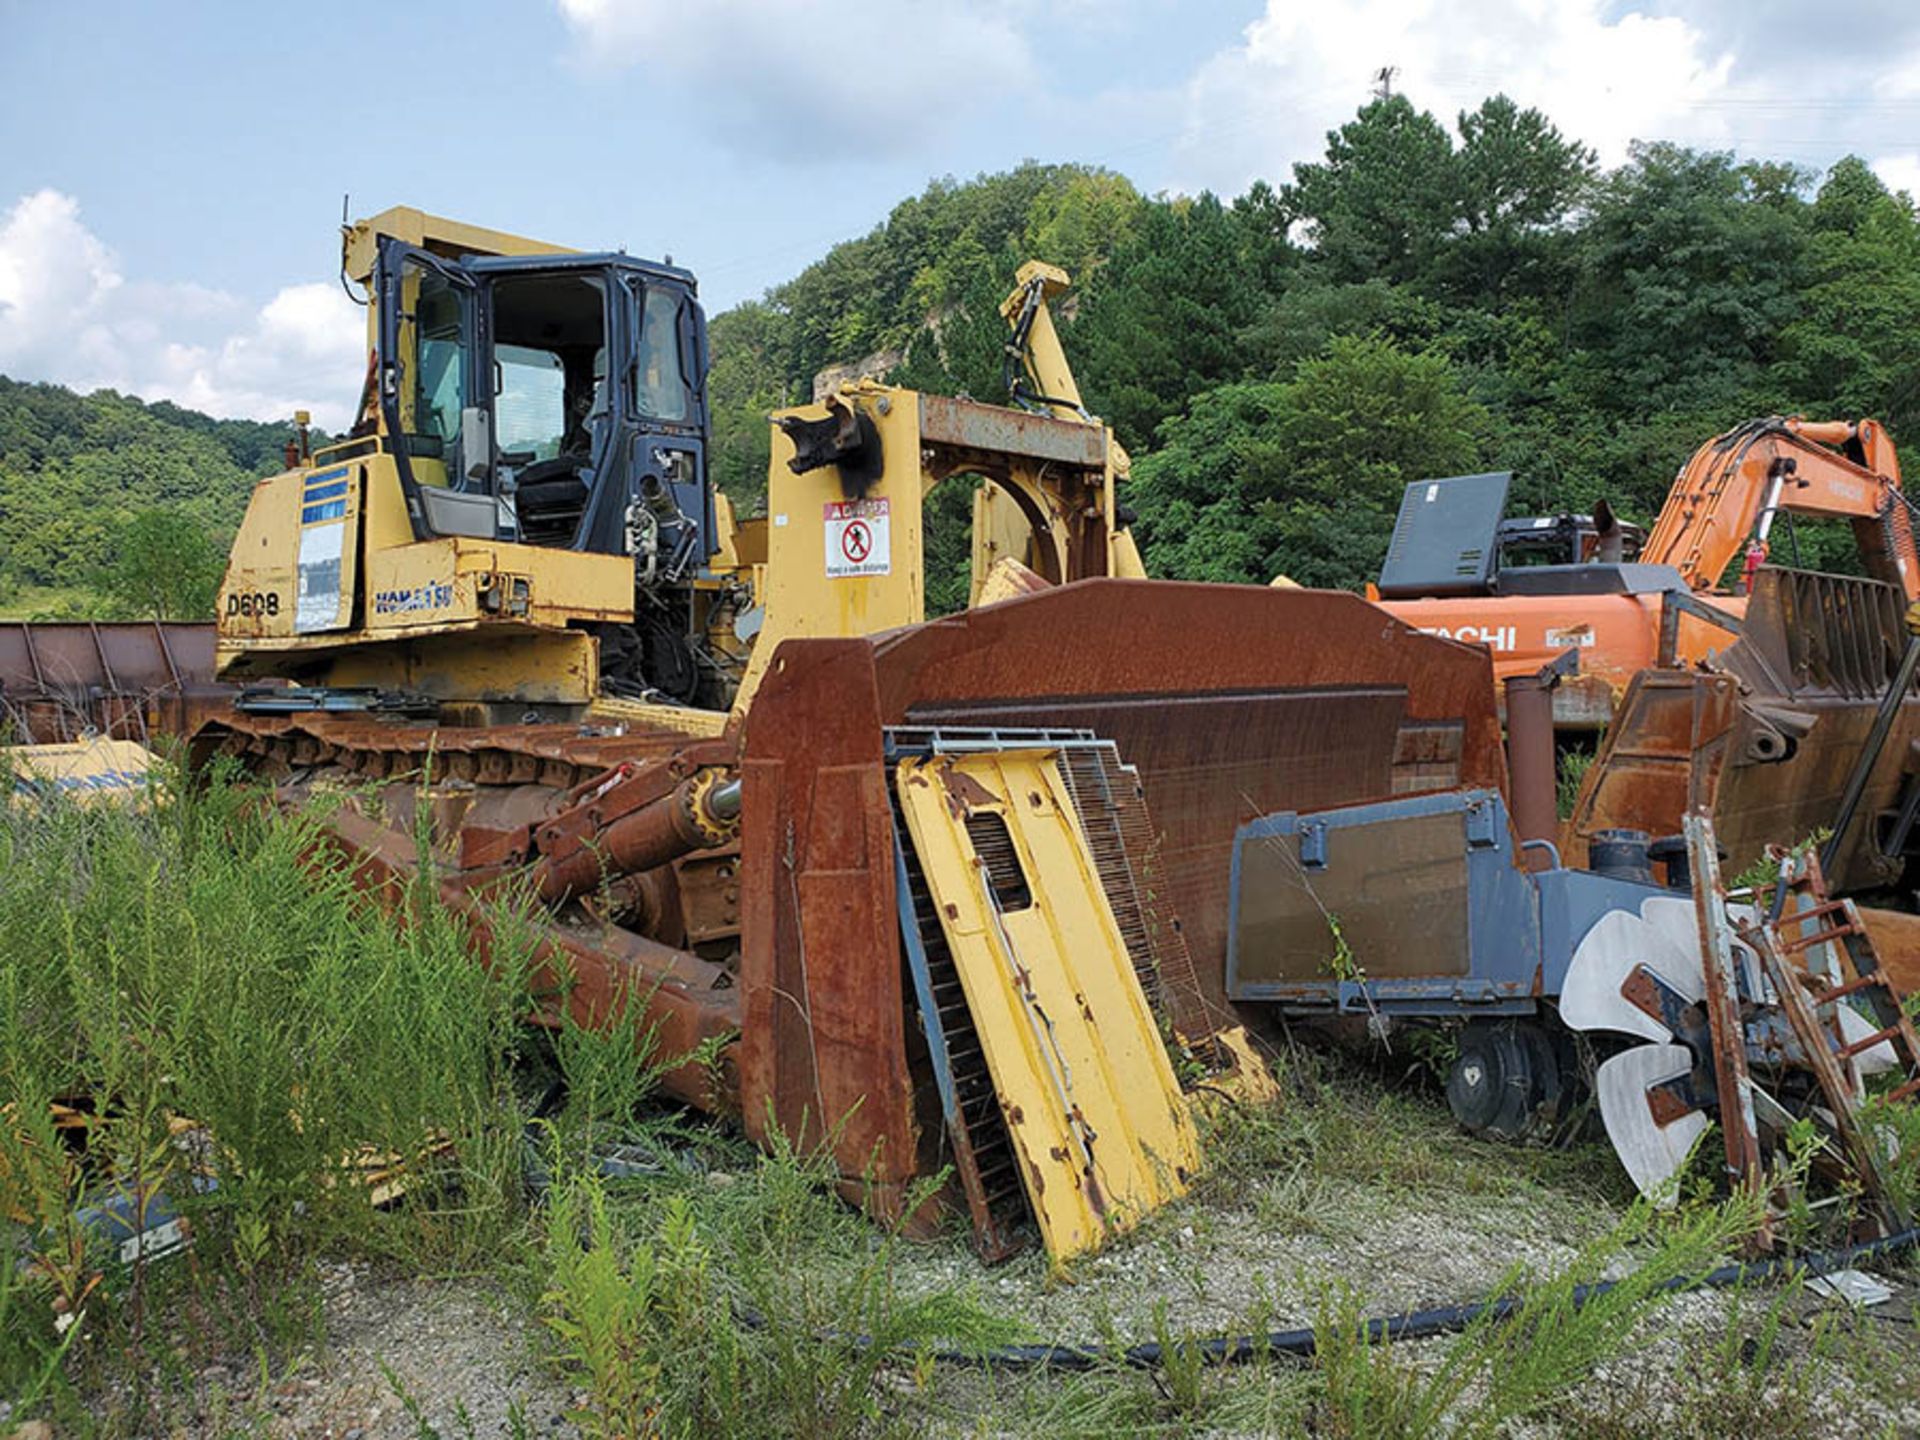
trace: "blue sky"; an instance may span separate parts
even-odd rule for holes
[[[76,3],[0,0],[0,373],[175,399],[217,412],[275,418],[300,403],[337,422],[358,384],[358,316],[333,281],[342,193],[360,215],[400,202],[582,247],[671,255],[698,273],[709,309],[721,309],[785,279],[836,241],[865,231],[934,176],[1000,170],[1026,157],[1106,163],[1148,190],[1236,192],[1257,175],[1279,181],[1365,98],[1373,69],[1397,65],[1396,85],[1445,117],[1502,88],[1618,161],[1634,136],[1736,148],[1820,167],[1854,149],[1897,183],[1920,188],[1920,7],[1888,0],[1842,0],[1819,8],[1784,0],[1669,0],[1637,7],[1602,0],[1189,0],[896,0],[484,0],[464,4]]]

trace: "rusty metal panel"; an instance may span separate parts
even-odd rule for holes
[[[1462,814],[1450,811],[1422,816],[1399,816],[1334,832],[1321,831],[1329,851],[1324,866],[1308,866],[1299,854],[1300,835],[1271,835],[1242,848],[1237,980],[1240,985],[1269,985],[1359,978],[1342,972],[1343,965],[1357,965],[1368,980],[1466,975],[1471,965],[1467,856]]]
[[[19,738],[50,742],[70,740],[88,731],[144,741],[156,733],[186,736],[204,719],[225,708],[231,691],[213,680],[214,626],[173,622],[83,622],[0,622],[0,724],[11,724]]]
[[[1795,698],[1816,694],[1845,699],[1878,701],[1897,667],[1906,638],[1902,618],[1905,601],[1896,587],[1879,581],[1765,566],[1756,575],[1740,642],[1725,653],[1725,667],[1752,680],[1760,689]]]
[[[1658,836],[1677,833],[1688,810],[1706,808],[1735,874],[1759,857],[1769,843],[1795,843],[1830,825],[1905,640],[1898,591],[1880,582],[1767,567],[1758,572],[1741,636],[1710,662],[1711,673],[1648,670],[1635,677],[1589,772],[1562,840],[1569,863],[1581,860],[1585,840],[1600,828],[1630,827]],[[1913,742],[1920,737],[1920,697],[1903,705],[1863,798],[1863,821],[1850,828],[1830,869],[1839,891],[1886,885],[1898,869],[1877,857],[1878,814],[1896,803]]]
[[[1649,669],[1635,676],[1582,784],[1573,812],[1562,831],[1563,859],[1569,864],[1584,864],[1586,841],[1600,829],[1633,828],[1658,836],[1678,833],[1680,819],[1690,808],[1711,805],[1736,720],[1738,689],[1731,677]]]
[[[1105,465],[1105,430],[1100,426],[963,399],[923,394],[919,396],[922,440],[924,444],[967,449],[1098,470]]]
[[[801,1144],[830,1143],[846,1192],[882,1216],[900,1218],[910,1182],[938,1166],[937,1150],[923,1164],[914,1081],[909,1064],[891,816],[870,644],[862,639],[789,640],[779,648],[746,720],[741,866],[751,881],[741,894],[742,1110],[748,1132],[765,1144],[773,1127]]]

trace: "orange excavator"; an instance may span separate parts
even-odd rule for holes
[[[1893,442],[1877,420],[1825,421],[1770,417],[1748,421],[1703,444],[1679,471],[1657,519],[1634,555],[1629,548],[1637,532],[1606,514],[1502,521],[1510,475],[1493,474],[1414,482],[1407,487],[1380,582],[1368,591],[1390,614],[1429,633],[1489,646],[1497,680],[1536,673],[1571,649],[1578,654],[1577,673],[1553,691],[1556,728],[1591,729],[1606,725],[1629,678],[1652,665],[1689,664],[1732,642],[1757,570],[1767,557],[1776,521],[1781,514],[1846,518],[1853,525],[1863,573],[1894,586],[1910,601],[1920,598],[1920,563]],[[1541,554],[1543,536],[1562,537],[1555,564],[1512,563]]]

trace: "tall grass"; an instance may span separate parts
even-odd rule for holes
[[[776,1141],[772,1154],[751,1162],[739,1181],[670,1172],[650,1181],[610,1188],[590,1173],[579,1173],[556,1191],[546,1216],[542,1307],[558,1360],[585,1383],[591,1403],[576,1416],[589,1435],[845,1436],[921,1432],[926,1419],[915,1393],[933,1378],[929,1346],[983,1346],[1011,1340],[1017,1331],[962,1292],[907,1296],[895,1282],[896,1241],[833,1197],[831,1156],[800,1153]]]
[[[306,864],[321,837],[312,822],[276,815],[243,787],[219,783],[190,791],[167,785],[141,809],[0,808],[0,1206],[22,1261],[5,1291],[0,1376],[38,1374],[63,1345],[70,1374],[143,1337],[157,1286],[171,1294],[190,1278],[218,1292],[199,1299],[219,1315],[258,1318],[285,1301],[284,1286],[307,1258],[327,1249],[405,1256],[421,1268],[461,1268],[491,1254],[519,1217],[522,1120],[510,1079],[526,985],[513,945],[500,946],[492,973],[473,963],[457,922],[421,896],[404,927],[363,903],[341,869]],[[194,1236],[191,1260],[122,1260],[112,1227],[81,1225],[77,1212],[109,1202],[136,1210],[166,1202],[184,1214]],[[404,1202],[378,1214],[368,1169],[399,1179]]]

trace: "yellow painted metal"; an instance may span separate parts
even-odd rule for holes
[[[343,526],[339,610],[335,626],[296,634],[301,544],[316,526],[302,523],[303,496],[312,465],[257,482],[235,542],[218,600],[217,669],[227,679],[289,673],[309,684],[390,686],[424,690],[445,699],[584,704],[594,694],[593,640],[571,625],[632,620],[632,560],[628,556],[580,553],[460,535],[414,540],[393,456],[377,453],[319,468],[318,473],[347,472],[346,512],[324,523]]]
[[[1053,750],[1019,750],[902,762],[896,777],[906,821],[954,958],[1044,1243],[1056,1262],[1089,1251],[1185,1190],[1200,1164],[1196,1130],[1097,872]],[[968,826],[970,819],[996,837],[983,842],[1001,873],[992,873]],[[1010,855],[1023,875],[1007,875]]]
[[[502,622],[399,632],[392,641],[341,649],[337,637],[312,637],[323,643],[325,670],[311,682],[336,686],[399,689],[448,701],[490,701],[586,706],[597,691],[597,642],[581,631],[544,629]]]
[[[137,803],[150,795],[155,756],[133,741],[95,737],[76,742],[8,747],[1,751],[13,780],[11,803],[20,806],[48,793],[59,793],[84,805]]]
[[[343,264],[347,277],[363,284],[372,276],[379,236],[386,235],[448,259],[463,255],[516,256],[575,253],[567,248],[429,214],[411,207],[392,207],[371,217],[354,223],[342,232]]]
[[[769,468],[766,583],[759,592],[766,618],[735,701],[735,713],[744,713],[780,642],[791,637],[855,637],[919,622],[924,616],[921,434],[918,392],[862,380],[841,389],[837,398],[873,420],[884,461],[880,475],[857,497],[848,494],[838,466],[826,466],[801,475],[793,473],[794,442],[775,424]],[[836,508],[857,500],[863,506],[872,554],[885,556],[885,571],[855,575],[837,573],[844,557],[829,553],[829,536],[845,533]],[[823,402],[778,413],[816,421],[828,418],[829,408]]]
[[[1036,259],[1023,264],[1016,273],[1016,286],[1001,306],[1001,314],[1012,324],[1018,321],[1027,304],[1031,286],[1038,281],[1041,296],[1029,326],[1022,362],[1031,384],[1038,393],[1065,403],[1053,407],[1056,413],[1064,411],[1068,419],[1085,407],[1052,318],[1049,303],[1070,289],[1070,279],[1066,271]]]
[[[1281,1098],[1281,1090],[1273,1069],[1255,1048],[1251,1038],[1244,1026],[1234,1025],[1219,1029],[1212,1038],[1220,1067],[1208,1084],[1210,1088],[1239,1103],[1255,1106],[1276,1105]]]
[[[601,694],[594,700],[588,711],[589,722],[616,723],[644,729],[662,729],[704,738],[717,737],[724,732],[729,718],[726,712],[701,710],[688,707],[650,703]]]

